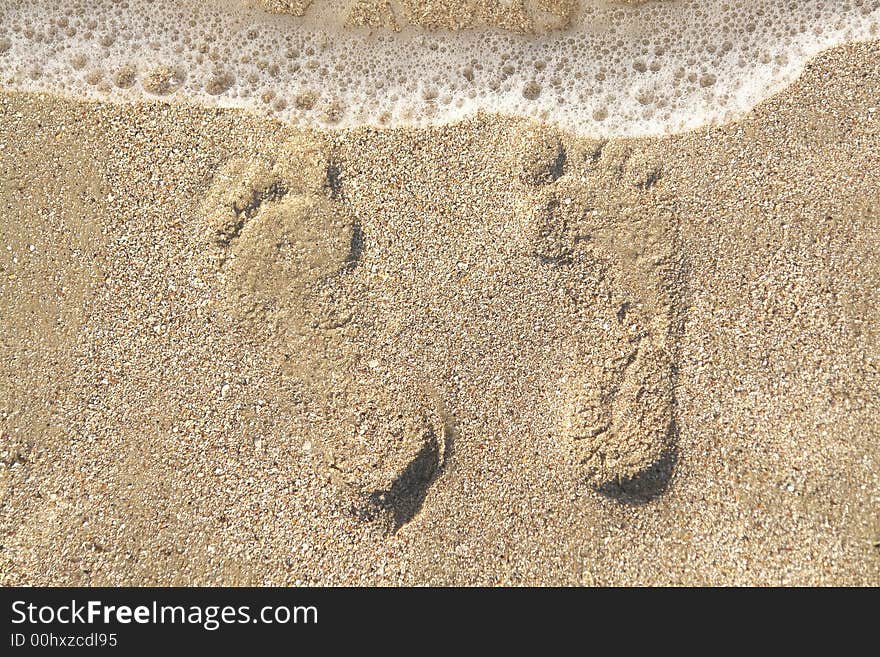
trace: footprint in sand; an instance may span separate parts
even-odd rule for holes
[[[420,510],[431,486],[444,470],[452,449],[452,429],[440,403],[426,395],[418,395],[414,398],[393,395],[391,386],[359,392],[348,397],[358,400],[346,416],[333,423],[333,433],[326,438],[326,460],[333,480],[350,498],[352,509],[359,518],[370,521],[378,521],[391,531],[395,531],[411,520]]]
[[[396,390],[393,382],[364,385],[345,376],[358,351],[346,332],[356,311],[349,278],[359,259],[360,228],[337,198],[338,181],[329,146],[321,140],[297,135],[282,142],[274,152],[255,159],[231,161],[218,172],[202,206],[212,266],[223,289],[225,310],[239,323],[270,328],[283,359],[283,371],[304,383],[322,406],[322,419],[314,429],[322,438],[319,450],[328,477],[337,485],[358,517],[382,522],[393,532],[417,514],[431,484],[442,470],[449,451],[449,436],[439,404],[427,396]]]
[[[587,295],[593,304],[606,304],[613,317],[604,324],[607,336],[602,348],[582,352],[560,401],[557,430],[572,457],[583,465],[586,476],[600,492],[629,501],[648,500],[666,488],[675,459],[675,359],[679,320],[676,299],[680,270],[674,217],[646,211],[641,197],[651,193],[663,174],[659,160],[649,149],[636,149],[623,142],[586,141],[567,148],[551,132],[525,132],[520,169],[520,180],[534,187],[524,214],[530,252],[547,267],[599,269],[602,273]]]

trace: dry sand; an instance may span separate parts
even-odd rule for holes
[[[3,584],[880,584],[880,321],[880,44],[843,47],[818,58],[796,84],[736,123],[663,139],[608,142],[579,139],[544,126],[489,115],[435,129],[301,133],[253,115],[180,106],[87,104],[38,95],[0,94],[0,457],[0,578]]]

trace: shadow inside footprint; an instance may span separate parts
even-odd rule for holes
[[[564,146],[560,143],[557,155],[549,170],[549,182],[554,182],[560,178],[565,172],[565,167],[567,160],[567,152]]]
[[[625,479],[608,482],[594,488],[598,493],[619,503],[631,506],[640,506],[651,502],[667,491],[679,459],[677,446],[678,440],[678,429],[674,420],[669,427],[669,446],[657,461],[634,475]]]
[[[331,160],[326,169],[326,176],[327,184],[330,190],[331,198],[335,200],[339,198],[342,184],[340,166],[335,162]]]
[[[369,495],[368,506],[363,515],[369,518],[375,517],[378,512],[388,513],[393,521],[393,532],[397,531],[404,525],[411,521],[421,510],[431,486],[440,475],[450,457],[456,429],[452,420],[447,419],[444,424],[442,442],[438,440],[436,434],[432,431],[425,445],[399,476],[395,479],[387,490],[375,491]]]
[[[346,261],[350,267],[354,267],[362,258],[364,249],[364,240],[363,231],[359,223],[354,222],[351,229],[350,252],[346,260]]]

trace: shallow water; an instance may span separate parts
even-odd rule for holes
[[[806,0],[796,3],[743,0],[736,2],[682,0],[631,5],[607,2],[582,2],[569,29],[547,29],[541,22],[555,17],[538,11],[532,35],[488,27],[455,31],[425,29],[407,22],[406,13],[398,7],[398,29],[350,27],[349,2],[314,3],[303,18],[269,14],[244,2],[193,0],[118,1],[80,0],[69,2],[3,0],[0,4],[0,88],[42,91],[124,102],[155,98],[268,112],[287,122],[303,126],[422,125],[449,122],[482,110],[530,117],[555,123],[574,132],[602,136],[656,135],[685,130],[740,115],[796,78],[808,60],[826,47],[880,36],[880,0]]]

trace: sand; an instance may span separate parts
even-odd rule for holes
[[[577,14],[578,3],[571,0],[540,0],[533,6],[520,0],[509,2],[494,0],[443,0],[428,2],[417,0],[402,0],[395,2],[388,0],[357,0],[341,11],[343,23],[350,26],[383,27],[398,30],[405,26],[415,26],[429,30],[458,30],[489,26],[519,33],[547,32],[568,27]],[[287,14],[301,17],[311,8],[323,9],[323,5],[309,0],[258,0],[258,5],[270,13]],[[618,0],[623,3],[639,2],[644,0]],[[329,15],[337,18],[332,11]]]
[[[232,111],[161,104],[122,106],[19,93],[0,93],[0,450],[0,582],[6,585],[415,584],[880,584],[880,323],[880,43],[842,47],[818,58],[795,84],[735,123],[664,138],[607,142],[579,138],[539,124],[490,115],[431,129],[299,132],[267,119]]]

